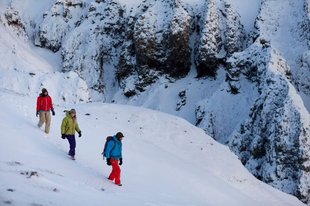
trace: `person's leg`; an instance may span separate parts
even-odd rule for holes
[[[115,177],[115,169],[113,165],[113,161],[115,160],[111,159],[111,162],[112,170],[110,174],[108,179],[112,181],[114,181]]]
[[[117,159],[116,164],[115,171],[116,169],[115,174],[116,174],[115,177],[115,184],[120,185],[121,185],[121,178],[120,180],[121,176],[121,169],[119,165],[118,161]]]
[[[51,119],[51,115],[49,111],[48,112],[44,112],[45,114],[45,133],[47,133],[48,134],[50,130]]]
[[[112,171],[109,177],[110,180],[114,180],[115,178],[115,184],[120,185],[121,185],[121,181],[120,179],[121,173],[121,169],[118,162],[120,161],[113,159],[111,159],[112,169]]]
[[[45,116],[44,111],[40,111],[39,114],[39,118],[38,127],[40,127],[44,124],[45,120]]]
[[[75,136],[73,135],[68,135],[67,137],[70,147],[70,151],[69,149],[68,155],[72,156],[73,158],[75,155],[75,151],[76,143]]]

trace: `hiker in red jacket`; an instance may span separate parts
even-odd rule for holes
[[[45,128],[44,132],[48,134],[50,130],[51,117],[50,112],[51,110],[53,117],[55,114],[55,113],[52,102],[52,98],[48,95],[48,93],[47,89],[43,88],[42,91],[42,92],[37,99],[36,116],[39,117],[38,127],[41,127],[45,122]]]

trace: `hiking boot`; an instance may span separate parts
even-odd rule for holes
[[[122,186],[122,184],[120,183],[118,184],[114,183],[118,186]]]

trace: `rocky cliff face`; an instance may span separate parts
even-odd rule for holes
[[[144,0],[136,9],[129,9],[116,0],[57,0],[50,9],[43,14],[43,22],[37,22],[38,27],[35,41],[38,46],[47,48],[54,52],[61,52],[63,72],[74,71],[85,80],[93,92],[101,94],[101,100],[150,106],[150,102],[160,103],[155,94],[152,100],[154,90],[165,95],[165,102],[174,102],[170,113],[181,115],[186,112],[196,110],[196,121],[191,121],[219,141],[230,146],[233,151],[238,155],[245,166],[258,178],[286,192],[293,194],[305,202],[309,203],[310,167],[310,124],[309,105],[310,98],[309,17],[309,4],[306,0],[302,1],[289,0],[279,1],[263,0],[253,30],[246,36],[241,17],[232,5],[223,0],[209,0],[198,5],[186,3],[180,0]],[[12,8],[7,15],[2,15],[0,21],[17,25],[20,32],[25,30],[17,13]],[[144,96],[150,96],[146,101]],[[196,102],[190,103],[193,98]]]
[[[298,33],[300,42],[303,43],[306,48],[301,57],[300,60],[301,65],[297,72],[296,71],[295,83],[298,89],[309,97],[310,95],[310,41],[310,6],[309,2],[304,1],[304,4],[302,21],[298,22],[298,27],[300,28],[300,32]],[[309,106],[308,109],[309,111]]]
[[[43,14],[43,21],[40,25],[38,38],[40,38],[35,42],[39,42],[39,46],[48,48],[54,52],[57,52],[62,46],[62,42],[64,37],[73,29],[80,23],[82,16],[83,9],[83,5],[82,0],[78,1],[62,1],[60,0],[55,2],[51,9]]]
[[[124,88],[124,92],[127,96],[131,96],[145,90],[144,87],[148,86],[156,81],[158,74],[167,74],[173,77],[183,77],[189,72],[191,64],[191,53],[190,36],[192,32],[194,18],[191,9],[186,7],[178,0],[173,1],[169,0],[159,0],[155,1],[149,0],[140,5],[137,10],[128,17],[126,36],[127,36],[126,42],[123,44],[118,67],[117,74],[118,79],[122,81],[123,85],[127,85],[126,78],[130,74],[136,75],[135,86],[129,89]]]
[[[98,0],[90,3],[85,3],[82,1],[57,1],[53,6],[50,11],[45,13],[43,22],[40,26],[39,37],[40,46],[48,48],[55,52],[61,50],[63,62],[63,71],[75,71],[86,80],[90,88],[103,94],[105,88],[104,77],[104,67],[105,63],[109,63],[115,56],[116,51],[121,42],[124,28],[124,8],[118,3],[114,1],[102,1]]]
[[[306,113],[305,109],[298,106],[302,100],[298,96],[296,90],[290,81],[290,69],[288,65],[281,55],[269,45],[264,44],[260,43],[255,43],[250,47],[241,53],[236,53],[228,62],[235,75],[245,75],[255,83],[257,84],[259,95],[252,108],[248,119],[242,124],[238,130],[233,133],[229,139],[228,145],[239,155],[242,162],[256,177],[270,184],[287,192],[295,195],[305,202],[309,201],[309,163],[310,152],[309,151],[310,141],[309,137],[310,131],[309,117]]]
[[[297,3],[293,1],[284,1],[282,8],[289,8],[282,12],[276,11],[277,6],[275,2],[263,0],[260,13],[255,23],[256,27],[254,38],[256,40],[254,44],[241,53],[237,53],[228,61],[231,73],[234,77],[237,72],[243,73],[250,79],[257,83],[259,95],[254,104],[247,120],[241,124],[240,128],[229,137],[229,146],[240,156],[241,160],[250,171],[258,178],[286,192],[293,194],[303,201],[309,203],[310,193],[309,186],[310,175],[309,171],[310,123],[309,113],[304,106],[303,102],[298,93],[298,88],[307,93],[306,82],[308,77],[305,62],[307,62],[307,43],[309,39],[305,38],[304,33],[305,28],[304,21],[308,22],[307,11],[302,7],[302,3]],[[291,45],[294,51],[287,51],[276,39],[277,37]],[[295,21],[285,21],[285,15],[295,15]],[[287,34],[283,39],[282,35],[284,32]],[[301,58],[302,64],[299,63]]]
[[[244,44],[244,31],[238,14],[228,3],[212,1],[208,1],[199,10],[177,0],[151,0],[143,2],[135,11],[131,11],[129,16],[124,16],[126,11],[120,4],[114,1],[97,1],[93,2],[73,1],[63,1],[59,0],[52,6],[51,10],[44,13],[43,21],[40,25],[39,33],[37,41],[39,46],[48,48],[55,52],[61,50],[63,61],[63,71],[77,71],[89,84],[92,89],[104,93],[104,64],[114,62],[116,69],[116,79],[125,81],[122,85],[126,85],[126,78],[130,74],[137,75],[134,89],[123,92],[128,96],[142,92],[144,87],[154,83],[159,73],[179,78],[185,76],[189,71],[192,65],[196,66],[199,76],[215,76],[217,66],[222,64],[225,58],[234,52],[242,49]],[[191,44],[194,35],[199,36],[195,44]],[[195,62],[191,59],[195,55]],[[198,51],[192,55],[193,50]]]
[[[284,1],[280,7],[276,1],[263,1],[260,12],[255,23],[255,30],[248,40],[255,42],[242,52],[234,53],[226,62],[227,76],[226,80],[230,91],[239,97],[239,104],[245,98],[249,98],[252,103],[249,111],[240,110],[240,115],[246,118],[245,122],[239,122],[226,116],[232,115],[236,117],[234,110],[225,105],[225,109],[229,114],[222,113],[209,103],[215,99],[209,99],[197,107],[197,125],[221,142],[228,145],[238,155],[245,166],[258,178],[286,192],[293,194],[303,201],[309,204],[309,182],[310,176],[309,172],[310,122],[309,113],[306,108],[307,92],[308,68],[307,64],[308,58],[308,49],[307,44],[309,40],[305,32],[308,28],[308,11],[305,6],[305,2]],[[253,96],[245,92],[244,83],[245,78],[255,86],[254,91],[258,93]],[[227,128],[230,132],[222,132],[221,124],[228,125],[228,123],[235,125],[231,128]],[[283,46],[283,42],[287,42],[294,49],[290,50]],[[288,21],[286,15],[294,15],[294,20]],[[303,100],[301,99],[299,91],[302,91]],[[279,7],[286,10],[278,12]]]
[[[192,18],[186,9],[178,0],[174,1],[165,0],[151,1],[148,5],[143,7],[143,11],[139,12],[135,17],[135,23],[133,29],[133,40],[136,59],[138,66],[156,70],[159,70],[174,76],[182,76],[186,75],[190,67],[190,52],[191,54],[189,39],[191,32],[191,22]],[[157,8],[163,8],[162,10]]]
[[[18,11],[17,11],[12,8],[7,8],[4,13],[0,14],[0,23],[4,24],[3,25],[11,27],[16,33],[19,36],[23,38],[26,36],[25,26],[20,16]]]
[[[234,52],[242,50],[244,42],[245,35],[244,34],[243,25],[241,24],[240,17],[236,11],[232,8],[230,4],[222,2],[221,8],[216,0],[208,0],[204,6],[201,16],[200,15],[201,20],[198,25],[200,29],[199,30],[199,39],[197,43],[196,62],[198,76],[202,76],[206,75],[211,76],[215,76],[219,65],[225,62],[225,58],[230,55]]]
[[[84,8],[87,12],[85,16],[78,26],[71,31],[69,35],[68,34],[63,42],[62,50],[63,64],[63,71],[75,71],[83,77],[85,78],[91,88],[103,94],[105,87],[104,77],[105,73],[105,64],[111,63],[114,58],[118,48],[122,41],[124,28],[124,9],[120,4],[112,0],[113,1],[98,1],[91,3]]]

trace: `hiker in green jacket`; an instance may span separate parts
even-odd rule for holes
[[[75,109],[71,109],[71,110],[66,112],[66,117],[62,120],[61,129],[61,134],[62,134],[61,138],[65,139],[66,137],[68,141],[70,146],[70,151],[69,149],[68,155],[71,156],[71,159],[75,160],[75,150],[76,144],[75,135],[75,131],[78,132],[80,138],[82,136],[81,131],[78,124],[77,120],[76,113]]]

